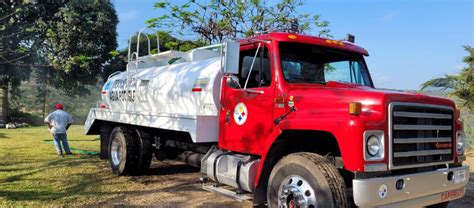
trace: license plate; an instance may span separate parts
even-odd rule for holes
[[[459,171],[455,171],[454,174],[454,184],[464,183],[466,180],[466,172],[465,170],[461,170]]]
[[[453,190],[445,192],[441,194],[441,200],[444,201],[449,201],[455,199],[461,198],[464,194],[464,188],[460,188],[460,189]]]

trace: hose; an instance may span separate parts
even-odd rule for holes
[[[100,154],[98,152],[86,150],[69,146],[72,152],[73,150],[75,154],[76,153],[86,155],[96,155]],[[54,144],[53,140],[49,139],[43,140],[44,143],[50,144]],[[100,139],[94,139],[92,140],[77,140],[80,141],[96,141]],[[67,141],[71,141],[73,140],[69,140]]]

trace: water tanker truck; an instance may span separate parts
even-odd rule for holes
[[[463,197],[469,178],[469,167],[465,165],[463,124],[459,119],[459,112],[451,100],[414,93],[380,90],[375,88],[364,58],[369,52],[354,44],[353,36],[344,41],[333,40],[296,33],[291,29],[257,34],[240,40],[194,49],[187,52],[169,51],[139,56],[139,44],[135,52],[129,54],[129,61],[126,70],[110,75],[102,90],[102,99],[97,107],[91,109],[85,124],[85,132],[89,135],[100,135],[101,158],[108,159],[112,170],[117,175],[137,175],[149,169],[153,154],[158,160],[178,158],[190,165],[199,167],[202,173],[203,188],[241,200],[250,199],[256,205],[266,205],[270,207],[345,207],[354,206],[371,207],[375,206],[394,207],[446,206],[449,201]],[[137,38],[145,37],[141,30]]]

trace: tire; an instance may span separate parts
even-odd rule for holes
[[[136,130],[136,134],[137,138],[139,141],[139,155],[138,162],[139,162],[136,173],[134,174],[140,174],[146,172],[149,168],[151,163],[152,157],[152,147],[150,138],[148,134],[142,131]]]
[[[110,135],[112,130],[112,126],[110,124],[106,123],[102,123],[100,127],[100,159],[108,159],[109,155],[109,153]]]
[[[449,204],[449,202],[444,202],[436,204],[428,206],[426,207],[428,208],[447,208]]]
[[[113,173],[119,176],[126,175],[133,175],[136,171],[140,165],[139,160],[140,155],[139,152],[139,141],[135,137],[133,133],[124,127],[115,127],[111,133],[110,137],[109,152],[109,162]]]
[[[347,195],[344,181],[335,167],[326,158],[314,153],[301,152],[291,154],[281,159],[274,167],[269,178],[267,189],[267,203],[270,208],[283,207],[311,207],[329,207],[340,208],[350,207],[350,202]]]

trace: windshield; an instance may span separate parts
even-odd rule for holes
[[[314,84],[316,83],[323,84],[329,81],[345,82],[367,86],[372,86],[370,78],[362,55],[335,49],[320,47],[322,46],[290,42],[280,42],[280,49],[281,65],[284,78],[290,83],[307,83]]]

